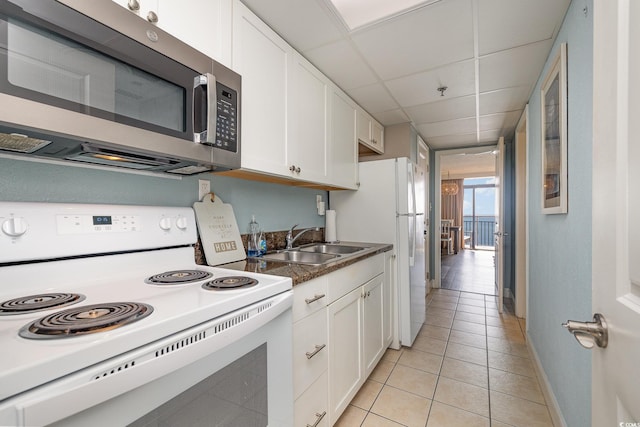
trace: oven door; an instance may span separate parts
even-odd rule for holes
[[[292,348],[292,320],[291,315],[292,291],[282,294],[206,323],[45,385],[4,402],[0,406],[0,425],[112,426],[117,425],[212,425],[246,427],[291,426],[293,422]]]

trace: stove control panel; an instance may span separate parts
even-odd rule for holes
[[[194,245],[197,241],[197,231],[194,210],[189,207],[174,207],[126,205],[46,203],[24,202],[0,202],[0,263],[48,259],[117,252],[128,252],[132,251]]]
[[[121,232],[140,232],[142,227],[140,217],[136,215],[90,215],[68,214],[56,215],[57,230],[59,234],[81,234]]]

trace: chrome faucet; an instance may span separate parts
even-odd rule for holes
[[[301,230],[294,238],[293,235],[293,231],[298,225],[299,224],[295,224],[288,232],[286,236],[286,249],[292,249],[293,247],[293,243],[300,237],[305,233],[308,231],[315,230],[313,231],[318,231],[321,229],[318,227],[312,227]]]

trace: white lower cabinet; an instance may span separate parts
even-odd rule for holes
[[[327,410],[328,406],[327,401],[328,396],[327,387],[327,372],[325,371],[301,396],[297,398],[295,402],[294,427],[304,427],[308,426],[321,427],[326,427],[330,426]]]
[[[293,320],[293,358],[295,410],[295,426],[331,426],[336,422],[382,357],[390,341],[386,336],[388,330],[385,326],[390,312],[387,306],[391,300],[385,272],[389,258],[386,254],[379,254],[294,287]]]
[[[363,324],[363,334],[362,339],[364,364],[363,364],[365,380],[369,376],[381,358],[387,346],[384,341],[384,316],[383,307],[384,275],[380,274],[362,286]]]
[[[363,359],[362,354],[363,320],[362,288],[357,288],[330,305],[328,309],[329,327],[329,390],[330,420],[333,425],[336,421],[355,395],[364,381]]]

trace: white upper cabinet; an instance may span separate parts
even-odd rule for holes
[[[287,149],[287,162],[291,176],[307,181],[323,183],[327,183],[328,177],[328,135],[329,131],[328,118],[328,88],[329,80],[309,62],[296,52],[293,56],[293,63],[291,71],[291,100],[288,116],[290,130]]]
[[[358,108],[357,119],[357,134],[359,145],[359,152],[369,154],[373,153],[384,154],[384,129],[382,125],[376,121],[365,111],[361,108]]]
[[[292,59],[293,49],[281,38],[240,2],[236,0],[233,4],[233,29],[232,68],[242,76],[241,125],[242,168],[281,176],[288,172],[287,157],[288,131],[287,126],[287,106],[289,90],[288,72]]]
[[[230,68],[231,62],[231,33],[232,29],[231,10],[231,0],[191,0],[187,3],[173,0],[112,0],[169,33],[198,50]],[[207,25],[196,25],[196,17],[202,18]]]
[[[347,95],[333,84],[330,89],[330,114],[329,163],[331,182],[332,184],[342,188],[353,189],[357,189],[357,175],[358,171],[357,164],[356,119],[356,114],[357,106]]]

